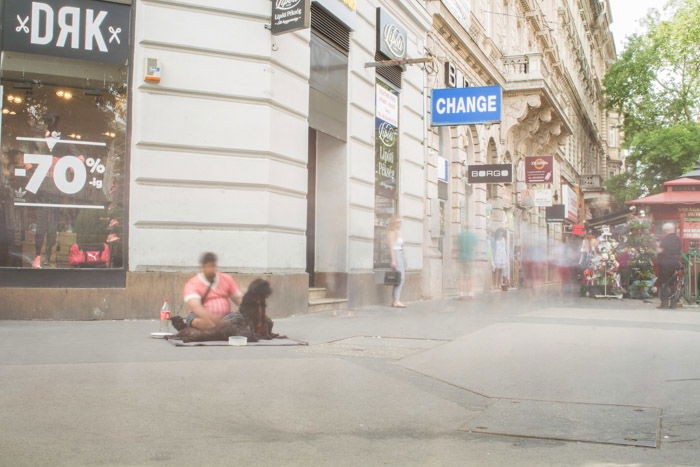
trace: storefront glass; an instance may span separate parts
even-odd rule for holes
[[[398,142],[399,92],[378,79],[376,85],[375,147],[375,210],[374,247],[374,268],[388,268],[391,264],[391,258],[387,243],[387,226],[391,217],[397,213],[397,206]]]
[[[0,67],[0,96],[2,103],[0,146],[0,268],[124,268],[125,247],[127,143],[127,90],[128,70],[124,46],[128,47],[128,6],[81,1],[78,6],[67,6],[55,1],[46,3],[41,11],[20,10],[29,3],[5,2],[3,46]],[[38,43],[43,41],[42,54],[34,53]],[[8,38],[8,25],[19,36]],[[111,26],[112,15],[121,22],[119,26]],[[85,24],[84,38],[80,37],[80,24]],[[7,23],[9,16],[17,21],[17,25]],[[108,4],[102,11],[95,8]]]

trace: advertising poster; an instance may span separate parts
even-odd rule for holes
[[[545,184],[552,183],[553,177],[553,156],[530,156],[525,158],[525,168],[526,184]]]
[[[534,206],[539,207],[547,207],[552,206],[553,202],[552,197],[553,199],[553,194],[551,189],[534,189],[533,194]]]

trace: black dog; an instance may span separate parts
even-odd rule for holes
[[[273,293],[269,282],[263,279],[255,279],[248,288],[243,298],[239,309],[241,314],[244,316],[256,338],[269,340],[275,338],[285,338],[285,336],[281,336],[272,332],[273,322],[266,314],[266,299]]]
[[[225,319],[214,328],[206,329],[201,329],[190,327],[186,327],[182,329],[176,334],[169,339],[180,339],[185,342],[222,341],[227,341],[230,336],[246,336],[249,342],[257,342],[258,340],[252,330],[247,320],[243,317],[239,315],[234,315],[232,319]]]

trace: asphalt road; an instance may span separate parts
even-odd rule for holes
[[[337,315],[330,313],[298,316],[276,321],[276,330],[310,343],[304,347],[177,347],[148,335],[159,327],[157,321],[61,322],[0,321],[0,465],[333,465],[527,466],[700,465],[700,312],[692,307],[681,311],[657,310],[653,304],[628,300],[601,301],[577,298],[565,291],[491,293],[470,302],[440,301],[415,303],[403,310],[375,306]]]

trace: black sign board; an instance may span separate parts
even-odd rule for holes
[[[381,8],[377,8],[377,50],[382,53],[390,59],[397,60],[402,60],[407,58],[407,33],[405,28],[400,25],[397,21],[388,14]]]
[[[301,29],[308,28],[310,23],[310,10],[311,0],[272,0],[271,32],[275,35],[290,32]]]
[[[552,206],[546,207],[546,222],[563,222],[565,217],[565,205],[561,204],[557,204]]]
[[[43,0],[39,1],[21,0],[5,0],[4,12],[2,24],[2,44],[3,50],[47,55],[117,64],[126,64],[130,53],[130,6],[96,0]]]
[[[512,164],[487,164],[485,165],[468,165],[468,182],[473,184],[482,183],[512,183]]]

